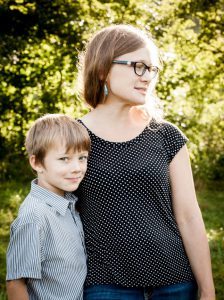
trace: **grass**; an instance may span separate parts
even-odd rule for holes
[[[4,183],[0,184],[0,197],[1,201],[0,212],[0,242],[1,240],[0,247],[0,271],[1,269],[0,278],[0,300],[4,300],[5,284],[6,267],[5,260],[5,255],[9,239],[9,231],[10,225],[17,214],[18,208],[20,204],[29,190],[29,184],[25,183],[9,182]]]
[[[202,212],[205,224],[210,246],[212,260],[213,274],[216,288],[217,300],[224,300],[224,191],[218,188],[217,189],[207,190],[202,190],[197,193],[199,202]]]
[[[205,223],[211,251],[213,272],[215,283],[217,298],[217,300],[223,300],[224,290],[224,216],[224,192],[223,185],[219,183],[206,188],[202,186],[197,192],[199,202]],[[12,181],[0,184],[0,197],[1,201],[0,214],[0,270],[1,270],[0,277],[0,300],[6,300],[5,291],[5,276],[6,272],[5,259],[5,254],[8,243],[9,235],[9,228],[11,223],[16,216],[20,204],[29,191],[30,183],[20,183]]]

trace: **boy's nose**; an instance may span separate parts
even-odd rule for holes
[[[71,171],[74,172],[80,172],[81,170],[81,166],[79,161],[74,161],[72,164]]]

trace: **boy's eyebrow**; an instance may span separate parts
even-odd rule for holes
[[[90,153],[86,150],[81,150],[83,151],[74,151],[74,153],[80,153],[78,154],[88,153],[86,154]],[[68,155],[69,153],[69,151],[64,151],[66,152],[58,153],[59,157],[61,155]]]

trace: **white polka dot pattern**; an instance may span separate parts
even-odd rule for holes
[[[106,141],[96,136],[87,127],[92,143],[92,147],[89,159],[87,173],[78,191],[80,211],[84,227],[88,260],[88,273],[86,284],[118,284],[129,287],[144,286],[158,286],[193,280],[193,276],[172,211],[172,203],[168,170],[170,162],[187,140],[180,130],[170,123],[159,124],[153,121],[140,135],[128,142],[119,143]]]

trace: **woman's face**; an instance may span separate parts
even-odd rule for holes
[[[156,62],[156,58],[152,59],[149,49],[146,47],[137,50],[133,52],[127,53],[114,59],[119,63],[113,63],[111,69],[109,73],[106,81],[109,89],[109,94],[106,101],[112,100],[113,101],[120,101],[127,104],[132,105],[141,105],[145,104],[150,83],[154,77],[155,73],[150,72],[149,70],[145,70],[145,72],[142,76],[138,76],[134,71],[134,67],[126,64],[119,64],[120,61],[141,62],[148,66],[158,66],[158,59]],[[136,68],[137,73],[141,73],[141,68]]]

